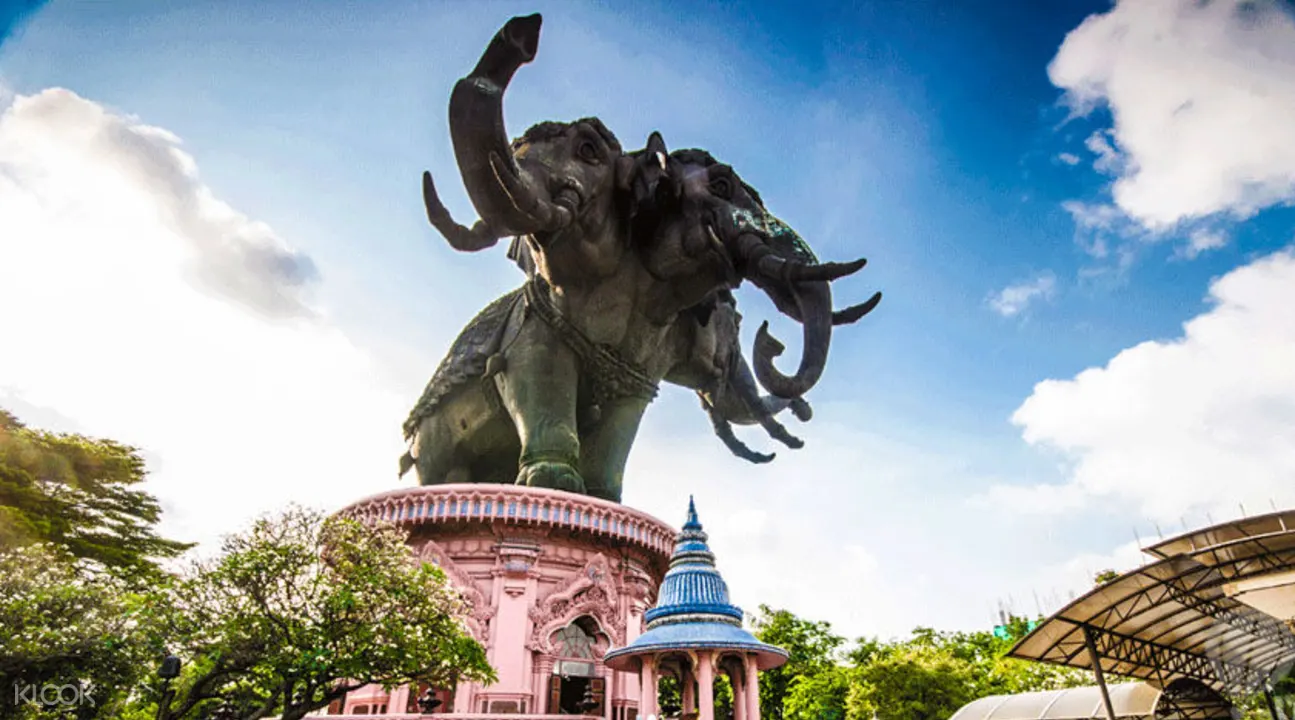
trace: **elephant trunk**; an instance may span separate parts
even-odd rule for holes
[[[535,14],[510,19],[491,41],[474,70],[454,86],[449,106],[449,127],[458,164],[468,195],[483,221],[504,234],[519,235],[560,229],[571,222],[570,210],[555,205],[542,195],[522,172],[513,157],[503,118],[502,105],[504,91],[519,67],[535,58],[542,16]]]
[[[881,299],[880,292],[864,303],[836,312],[832,310],[831,282],[859,271],[867,264],[865,258],[843,263],[817,263],[795,233],[775,219],[766,216],[763,223],[778,234],[776,247],[770,244],[768,234],[744,233],[738,236],[735,248],[738,263],[743,275],[765,291],[780,311],[801,323],[803,330],[803,350],[800,365],[795,375],[788,378],[774,367],[772,360],[784,351],[784,346],[768,332],[767,322],[758,330],[753,357],[754,370],[760,384],[777,397],[792,399],[801,397],[815,385],[825,368],[833,325],[853,323],[873,310]]]
[[[762,324],[756,335],[753,356],[755,374],[760,383],[772,394],[778,397],[792,399],[802,397],[816,384],[825,368],[831,339],[833,320],[831,290],[828,280],[798,284],[792,290],[803,332],[803,348],[800,364],[794,376],[786,376],[773,365],[773,360],[783,352],[784,346],[769,333],[767,321]]]

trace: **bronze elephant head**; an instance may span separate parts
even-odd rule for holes
[[[757,191],[742,180],[734,170],[702,150],[690,149],[669,153],[669,172],[653,198],[657,225],[647,246],[639,248],[648,271],[671,284],[681,303],[699,302],[715,289],[717,279],[732,288],[747,279],[766,293],[780,311],[802,324],[804,349],[796,375],[786,377],[772,363],[783,351],[783,345],[769,333],[767,321],[758,330],[753,357],[756,377],[770,393],[788,399],[803,397],[815,384],[825,368],[833,326],[853,323],[874,309],[882,297],[878,292],[865,302],[834,313],[832,309],[831,282],[860,270],[867,263],[863,258],[849,263],[819,263],[811,248],[798,234],[766,209]]]
[[[503,119],[503,95],[519,66],[533,60],[538,47],[541,16],[514,17],[495,35],[472,72],[457,82],[450,98],[449,125],[457,162],[467,193],[481,219],[469,229],[454,222],[438,197],[430,172],[423,175],[424,200],[429,220],[457,250],[474,251],[490,247],[503,237],[516,237],[512,253],[516,260],[535,263],[534,269],[554,286],[572,279],[563,274],[595,272],[587,256],[564,258],[563,253],[580,253],[580,238],[615,235],[624,212],[624,193],[631,188],[640,167],[624,154],[617,138],[596,118],[585,118],[571,122],[541,122],[510,143]],[[518,243],[532,243],[539,252],[519,252]],[[545,259],[549,251],[558,255],[551,263]],[[604,259],[609,266],[617,258]]]

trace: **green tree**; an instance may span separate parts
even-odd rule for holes
[[[82,561],[76,561],[60,548],[45,544],[31,544],[0,551],[0,666],[0,687],[6,693],[14,693],[15,702],[0,702],[0,718],[51,717],[54,710],[73,713],[76,718],[121,718],[141,677],[148,673],[157,649],[148,611],[150,591]],[[41,703],[49,699],[55,709]]]
[[[879,720],[945,720],[964,704],[977,697],[975,669],[972,664],[957,658],[946,648],[922,643],[912,643],[891,648],[878,654],[867,664],[857,669],[846,698],[846,720],[869,720],[875,716]]]
[[[775,610],[762,604],[757,615],[752,621],[754,633],[761,641],[789,651],[789,661],[779,668],[764,672],[760,679],[760,694],[761,716],[775,720],[784,719],[784,701],[795,678],[814,675],[834,668],[839,660],[838,654],[846,640],[832,632],[830,623],[805,620],[786,610]]]
[[[160,516],[160,506],[154,497],[139,488],[145,477],[145,464],[136,449],[109,440],[88,438],[78,435],[53,433],[27,428],[13,415],[0,408],[0,548],[13,548],[32,543],[52,543],[78,558],[83,558],[133,574],[157,574],[157,560],[176,557],[191,546],[159,537],[153,529]]]
[[[1094,577],[1094,586],[1100,586],[1105,584],[1120,577],[1120,573],[1112,569],[1106,569],[1098,572]]]
[[[246,719],[277,715],[286,720],[296,720],[363,685],[374,683],[389,687],[422,681],[441,686],[461,679],[491,682],[495,677],[481,646],[466,633],[462,618],[469,608],[438,567],[418,562],[406,543],[406,533],[390,525],[374,526],[291,507],[280,516],[258,520],[249,531],[226,539],[219,558],[194,564],[169,590],[165,603],[158,606],[172,648],[188,665],[177,684],[177,699],[164,718],[199,718],[222,702]]]
[[[783,717],[787,720],[844,720],[848,695],[857,670],[844,666],[832,666],[811,674],[798,675],[792,679],[783,704]]]
[[[718,673],[713,681],[713,689],[715,718],[727,718],[733,710],[734,699],[732,686],[726,673]]]
[[[676,714],[682,711],[682,696],[680,684],[673,675],[665,675],[658,680],[658,706],[662,714]]]
[[[942,720],[970,699],[990,695],[1070,687],[1090,683],[1089,675],[1079,670],[1012,659],[1006,656],[1014,644],[1033,626],[1027,618],[1011,617],[998,632],[942,632],[929,628],[916,628],[908,639],[887,642],[864,637],[842,654],[839,641],[825,624],[806,621],[786,613],[769,612],[765,607],[759,621],[765,641],[792,649],[793,661],[784,666],[786,691],[782,698],[781,717],[787,720],[831,720],[848,717],[871,717],[872,712],[899,720]]]
[[[683,711],[681,688],[675,676],[669,675],[661,677],[658,683],[658,706],[663,714],[676,714]],[[713,678],[713,693],[715,717],[720,718],[728,717],[733,705],[733,699],[732,688],[727,676],[722,673]]]
[[[914,630],[912,638],[898,645],[933,649],[945,653],[972,669],[971,680],[975,697],[999,694],[1007,694],[1074,687],[1091,683],[1091,676],[1086,672],[1078,669],[1014,659],[1007,656],[1012,647],[1027,634],[1031,623],[1026,617],[1010,616],[1006,624],[1006,633],[1003,637],[988,631],[964,632],[938,632],[929,628],[918,628]]]

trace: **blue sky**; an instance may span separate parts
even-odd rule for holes
[[[177,135],[209,192],[309,259],[320,272],[306,298],[398,403],[356,415],[398,448],[399,421],[460,327],[486,302],[520,281],[501,251],[457,255],[426,225],[417,175],[430,168],[456,218],[471,215],[456,179],[445,118],[449,92],[507,17],[539,10],[546,16],[538,58],[509,87],[505,115],[514,134],[535,121],[597,115],[631,148],[659,129],[671,147],[703,147],[732,165],[826,258],[869,257],[868,269],[837,288],[839,306],[885,291],[879,311],[835,337],[828,373],[811,395],[816,419],[796,429],[808,446],[756,469],[726,455],[690,395],[676,388],[651,407],[627,479],[626,501],[675,522],[693,491],[739,602],[784,604],[857,633],[898,634],[915,625],[983,627],[1000,597],[1029,613],[1083,584],[1085,573],[1130,560],[1132,538],[1239,513],[1238,503],[1295,502],[1284,480],[1293,425],[1264,408],[1292,401],[1280,368],[1269,385],[1221,389],[1193,404],[1203,420],[1174,434],[1140,439],[1136,431],[1184,414],[1164,398],[1196,397],[1217,373],[1244,375],[1248,370],[1211,365],[1222,354],[1206,346],[1202,362],[1179,368],[1184,323],[1234,302],[1246,312],[1274,314],[1275,297],[1244,301],[1295,234],[1295,163],[1287,152],[1295,28],[1288,3],[1261,3],[1260,21],[1247,25],[1228,0],[1189,10],[1158,0],[1108,2],[878,1],[848,10],[815,3],[622,3],[563,2],[219,3],[53,2],[26,16],[0,44],[0,107],[60,87],[122,119]],[[33,422],[128,438],[155,454],[159,492],[174,510],[176,531],[204,537],[234,529],[250,512],[322,484],[324,505],[392,486],[391,457],[357,442],[352,465],[366,477],[266,477],[271,489],[215,514],[176,473],[185,464],[144,416],[126,421],[109,394],[93,410],[59,400],[34,349],[26,365],[0,366],[0,398]],[[1227,337],[1238,363],[1289,336],[1281,313]],[[1164,486],[1202,436],[1220,443],[1207,475]],[[1259,423],[1275,439],[1270,462],[1219,438]],[[748,333],[776,312],[757,292],[739,297]],[[238,452],[237,420],[208,417],[221,453]],[[0,205],[0,241],[18,257],[40,235],[8,233]],[[275,395],[248,390],[229,411],[254,414]],[[273,387],[263,363],[250,347],[246,372]],[[1240,115],[1227,87],[1254,87]],[[1047,379],[1069,384],[1050,394],[1034,389]],[[776,335],[796,337],[788,321],[773,319]],[[1168,382],[1162,393],[1128,368]],[[1208,299],[1218,277],[1234,294]],[[1246,478],[1229,488],[1217,472]]]

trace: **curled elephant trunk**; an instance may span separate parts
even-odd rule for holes
[[[768,321],[763,323],[757,332],[753,355],[754,372],[761,385],[777,397],[790,399],[802,397],[817,383],[825,368],[831,339],[833,320],[831,291],[829,281],[800,283],[794,287],[792,294],[796,304],[803,331],[803,348],[800,364],[794,376],[786,376],[774,366],[773,360],[784,352],[784,346],[768,332]]]
[[[767,321],[758,331],[753,354],[754,370],[760,384],[777,397],[792,399],[801,397],[815,385],[825,368],[833,325],[852,324],[872,311],[882,298],[879,292],[864,303],[836,312],[832,310],[831,282],[859,271],[867,264],[865,258],[845,263],[817,263],[798,235],[774,218],[767,216],[763,219],[766,233],[743,233],[737,238],[736,251],[744,276],[766,291],[780,311],[801,323],[803,330],[803,351],[800,365],[794,376],[785,376],[772,363],[786,348],[769,333]]]
[[[538,47],[541,15],[536,14],[510,19],[491,41],[473,71],[455,85],[450,100],[449,127],[459,168],[469,197],[483,221],[503,234],[516,235],[561,229],[571,221],[571,211],[553,204],[535,188],[514,160],[503,119],[502,104],[504,92],[518,68],[534,59]]]

